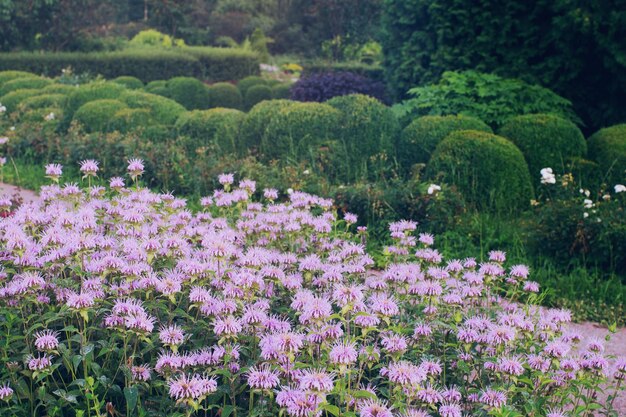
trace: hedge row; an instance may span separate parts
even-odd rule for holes
[[[236,49],[200,47],[187,47],[172,50],[152,49],[129,49],[111,52],[79,53],[28,52],[0,53],[0,71],[7,70],[25,71],[50,76],[60,75],[63,69],[70,67],[78,74],[87,72],[101,75],[108,80],[123,76],[132,76],[144,82],[179,76],[190,76],[210,81],[238,80],[250,75],[259,74],[259,60],[256,54]]]
[[[366,64],[356,62],[352,63],[348,62],[342,63],[337,63],[321,61],[314,61],[303,64],[303,76],[307,76],[311,74],[333,72],[349,72],[358,74],[369,78],[373,80],[383,82],[385,79],[383,66]]]

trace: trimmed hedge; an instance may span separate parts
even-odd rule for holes
[[[340,111],[342,116],[337,127],[339,143],[336,165],[343,168],[341,173],[343,181],[352,181],[375,173],[381,169],[380,165],[389,166],[395,157],[395,148],[400,129],[399,123],[390,108],[386,106],[376,99],[362,94],[356,94],[337,97],[329,100],[325,103]]]
[[[0,70],[21,70],[54,77],[70,65],[77,74],[84,73],[99,74],[108,80],[121,76],[133,76],[145,82],[178,76],[191,76],[210,81],[222,81],[241,78],[259,73],[259,59],[255,53],[241,50],[226,48],[193,47],[167,49],[155,48],[130,48],[120,51],[84,53],[62,52],[30,52],[0,53]]]
[[[64,126],[68,127],[70,122],[73,118],[75,112],[83,105],[91,101],[105,99],[118,99],[127,89],[120,84],[108,82],[96,82],[81,86],[69,95],[64,110]]]
[[[21,77],[6,82],[1,85],[0,90],[0,96],[4,95],[12,91],[23,89],[40,89],[52,83],[52,81],[48,79],[39,77]]]
[[[53,106],[48,106],[50,107],[45,107],[30,109],[20,114],[20,122],[25,123],[38,123],[42,128],[46,129],[55,130],[59,122],[63,117],[63,112],[62,108]],[[46,117],[52,113],[54,113],[54,120],[46,120]]]
[[[6,109],[7,115],[17,110],[20,103],[24,100],[30,97],[36,96],[41,94],[41,90],[35,89],[19,89],[21,90],[16,90],[9,93],[0,97],[0,103],[7,108]]]
[[[26,99],[22,101],[18,107],[19,112],[24,112],[30,110],[50,107],[63,108],[65,102],[67,98],[65,94],[40,94],[42,95],[33,96]]]
[[[325,146],[330,147],[338,137],[338,128],[341,118],[341,112],[328,104],[318,103],[297,103],[284,107],[277,111],[269,122],[261,140],[260,153],[260,159],[266,161],[276,160],[281,161],[294,160],[298,161],[309,160],[316,166],[315,162],[321,162],[320,147]]]
[[[266,85],[254,85],[247,89],[245,96],[245,108],[248,110],[252,108],[255,105],[263,101],[272,99],[272,89]]]
[[[211,107],[218,107],[238,109],[243,109],[243,98],[238,88],[230,83],[217,83],[208,87]]]
[[[167,81],[166,85],[167,97],[172,99],[181,104],[188,110],[203,109],[208,109],[210,106],[210,98],[207,86],[196,78],[190,77],[176,77]],[[157,88],[152,88],[158,92],[162,91]]]
[[[398,154],[400,163],[405,169],[409,169],[412,165],[420,163],[427,163],[439,143],[453,131],[464,130],[475,130],[493,133],[492,129],[485,123],[478,119],[470,116],[460,115],[451,115],[447,116],[426,116],[415,119],[402,131],[398,145]]]
[[[88,133],[95,132],[103,132],[111,130],[110,123],[111,121],[118,111],[125,109],[129,106],[121,101],[112,99],[102,99],[91,101],[83,105],[74,113],[73,120],[79,122]]]
[[[507,120],[499,131],[500,135],[509,139],[521,150],[525,157],[534,183],[538,185],[540,181],[540,169],[550,167],[559,172],[564,168],[567,160],[577,157],[584,157],[587,152],[587,148],[584,136],[575,124],[557,116],[549,114],[533,114],[514,117]]]
[[[147,92],[153,93],[152,89],[159,88],[165,88],[167,84],[167,80],[156,80],[149,82],[144,88]]]
[[[175,126],[178,134],[189,137],[192,152],[201,147],[209,147],[211,151],[215,151],[220,155],[233,154],[238,150],[238,145],[237,141],[241,126],[245,118],[245,113],[235,109],[217,108],[207,110],[197,110],[190,112],[183,113],[178,119]]]
[[[272,98],[275,99],[289,99],[291,95],[291,89],[292,83],[279,83],[272,86]]]
[[[505,138],[485,132],[472,130],[454,131],[440,142],[432,156],[427,167],[426,176],[433,181],[456,185],[468,203],[472,203],[481,209],[500,211],[518,211],[527,207],[533,195],[530,175],[527,164],[521,151],[511,142]]]
[[[118,99],[126,104],[131,108],[136,108],[149,109],[155,121],[160,124],[165,125],[173,125],[181,114],[185,112],[185,108],[180,104],[173,100],[157,95],[135,90],[126,90]]]
[[[150,110],[141,108],[123,108],[115,112],[109,123],[109,128],[111,131],[115,130],[124,133],[135,131],[140,129],[144,129],[151,125],[154,121]]]
[[[289,100],[271,100],[261,102],[252,108],[246,115],[241,131],[239,153],[244,156],[249,152],[256,153],[260,148],[262,139],[269,124],[274,117],[283,109],[289,106],[296,104],[296,102]]]
[[[130,76],[119,76],[111,81],[122,85],[130,89],[140,89],[144,87],[144,85],[142,81],[136,77]]]
[[[1,86],[8,81],[19,78],[29,78],[38,77],[38,75],[33,73],[21,71],[14,71],[11,70],[7,71],[0,71],[0,86]]]
[[[606,177],[609,187],[617,183],[624,184],[626,181],[626,124],[617,125],[602,129],[591,136],[588,140],[589,158],[597,162]]]
[[[236,86],[240,89],[241,95],[245,97],[247,90],[251,87],[258,85],[268,85],[268,81],[263,78],[259,76],[249,76],[239,80]]]
[[[305,63],[303,67],[303,76],[308,76],[315,73],[340,72],[350,72],[358,74],[377,81],[384,81],[385,79],[383,66],[377,65],[373,65],[356,62],[335,63],[320,61]]]
[[[68,95],[77,90],[80,87],[78,86],[62,84],[51,84],[41,89],[42,93],[51,94],[61,94]]]

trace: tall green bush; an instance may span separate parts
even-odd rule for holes
[[[17,110],[20,103],[27,98],[39,95],[41,91],[37,89],[21,89],[12,91],[6,95],[0,96],[0,103],[6,107],[6,112],[9,114]]]
[[[237,86],[244,97],[246,93],[249,88],[258,85],[268,85],[268,81],[259,76],[248,76],[238,81]]]
[[[130,76],[120,76],[116,78],[111,81],[122,85],[130,89],[140,89],[144,87],[144,85],[142,81],[136,77]]]
[[[586,156],[587,146],[584,136],[578,127],[569,121],[550,114],[535,114],[515,117],[508,120],[499,131],[499,135],[508,138],[521,150],[525,157],[534,183],[539,184],[540,178],[540,169],[550,167],[557,171],[561,172],[569,160]]]
[[[243,109],[243,98],[238,88],[231,84],[223,82],[214,84],[209,87],[209,94],[211,107],[220,107],[236,109]]]
[[[260,102],[263,101],[272,99],[272,89],[266,85],[254,85],[247,89],[244,96],[245,100],[245,108],[248,110]]]
[[[234,154],[238,148],[238,138],[241,126],[245,118],[245,113],[235,109],[217,108],[207,110],[198,110],[181,114],[177,121],[175,126],[179,135],[186,136],[190,139],[189,144],[193,152],[198,148],[208,148],[208,151],[215,152],[219,155]]]
[[[0,87],[5,83],[8,81],[19,78],[30,78],[37,77],[37,75],[33,73],[21,71],[17,71],[10,70],[6,71],[0,71]]]
[[[49,107],[63,108],[65,102],[67,98],[65,94],[41,94],[35,96],[29,97],[22,101],[18,107],[20,111],[25,111]]]
[[[240,155],[245,155],[250,152],[257,153],[260,148],[262,139],[269,124],[274,117],[284,108],[296,104],[296,102],[288,100],[271,100],[269,101],[264,101],[254,106],[246,115],[240,134],[240,147],[239,151]]]
[[[94,100],[84,104],[74,113],[73,119],[82,125],[86,132],[103,132],[111,130],[110,122],[118,111],[125,109],[129,106],[119,100],[109,99],[101,99],[99,100]]]
[[[192,77],[176,77],[167,81],[166,88],[168,97],[183,105],[187,110],[204,109],[208,109],[210,106],[210,98],[208,89],[206,85],[197,79]]]
[[[588,140],[589,158],[597,162],[605,175],[605,178],[609,185],[613,185],[616,183],[624,184],[626,181],[626,123],[617,125],[602,129],[591,136]]]
[[[149,109],[153,118],[159,123],[165,125],[173,125],[181,114],[185,112],[185,108],[180,104],[173,100],[157,95],[135,90],[127,90],[119,96],[119,100],[127,104],[131,108]]]
[[[456,185],[468,203],[474,204],[477,208],[499,211],[518,211],[527,207],[533,195],[530,175],[527,164],[521,151],[508,139],[485,132],[472,130],[454,131],[440,142],[432,156],[427,167],[426,176],[433,181]]]
[[[120,84],[108,82],[96,82],[84,85],[79,87],[69,95],[64,108],[64,125],[69,127],[69,123],[73,118],[74,112],[80,107],[86,103],[91,101],[103,99],[118,99],[127,89]]]
[[[398,145],[398,153],[399,161],[405,169],[409,169],[413,164],[422,163],[427,163],[439,143],[453,131],[464,130],[475,130],[493,133],[491,128],[479,119],[473,117],[461,115],[449,115],[445,116],[426,116],[420,117],[414,120],[402,131]]]

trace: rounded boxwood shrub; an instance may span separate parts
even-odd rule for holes
[[[59,122],[59,121],[63,119],[63,111],[61,107],[51,106],[43,107],[28,109],[23,112],[20,116],[20,122],[23,123],[39,123],[37,124],[45,123],[45,127],[52,127],[52,130],[54,130]],[[50,120],[45,120],[50,114],[54,114],[54,119]]]
[[[291,94],[290,92],[291,86],[294,84],[290,83],[279,83],[272,86],[272,97],[275,99],[289,99]]]
[[[450,115],[446,116],[426,116],[415,119],[402,131],[398,145],[398,151],[399,161],[405,169],[409,169],[412,165],[420,163],[427,163],[439,143],[447,136],[454,131],[463,130],[475,130],[493,133],[491,128],[487,124],[476,118],[463,115]]]
[[[181,114],[186,111],[182,105],[173,100],[158,95],[136,90],[126,90],[118,99],[126,104],[131,108],[149,109],[154,120],[159,123],[165,125],[173,125]]]
[[[156,88],[162,88],[166,87],[168,81],[164,80],[155,80],[146,84],[145,89],[147,91],[152,93],[153,91],[152,90]]]
[[[540,181],[540,169],[550,167],[557,171],[562,171],[567,160],[576,157],[585,157],[587,148],[583,134],[574,123],[555,115],[547,114],[529,114],[510,118],[503,125],[499,131],[500,135],[509,139],[521,150],[527,161],[533,182],[538,185]]]
[[[48,79],[40,77],[24,77],[22,78],[18,78],[5,82],[0,88],[0,96],[4,95],[12,91],[20,89],[40,89],[52,83],[52,81]]]
[[[248,89],[254,86],[261,85],[268,85],[268,81],[263,78],[259,76],[249,76],[242,79],[237,83],[237,87],[245,98],[246,93]]]
[[[296,103],[279,109],[269,122],[261,140],[260,152],[262,161],[277,160],[282,161],[293,159],[299,161],[318,157],[319,149],[322,145],[328,145],[338,137],[338,126],[342,116],[340,111],[327,104],[319,103]]]
[[[599,164],[600,168],[606,176],[609,185],[611,186],[617,183],[623,184],[626,179],[626,123],[617,125],[602,129],[591,136],[588,141],[589,158],[595,161]]]
[[[255,105],[263,101],[272,99],[272,89],[265,85],[255,85],[246,90],[245,96],[245,105],[246,109],[251,109]]]
[[[40,95],[29,97],[22,101],[18,107],[19,110],[24,112],[25,111],[36,109],[49,107],[53,107],[62,108],[67,97],[66,95],[62,94],[40,94]]]
[[[65,126],[69,126],[69,122],[73,119],[74,112],[83,105],[91,101],[105,99],[118,99],[124,92],[128,91],[125,87],[117,83],[105,82],[97,82],[95,83],[85,84],[76,89],[68,97],[64,111]]]
[[[119,76],[111,81],[122,85],[130,89],[140,89],[144,87],[144,86],[143,82],[139,79],[135,77],[131,76]]]
[[[210,107],[218,107],[239,109],[243,109],[243,100],[242,95],[238,88],[230,83],[222,82],[213,84],[209,87]]]
[[[196,78],[190,77],[176,77],[169,80],[166,85],[168,97],[183,105],[187,110],[204,109],[209,108],[209,94],[207,86]]]
[[[114,114],[109,123],[109,130],[116,130],[123,133],[134,131],[149,126],[153,121],[152,115],[150,109],[134,108],[124,108],[119,110]]]
[[[505,138],[485,132],[473,130],[454,131],[441,141],[435,150],[427,167],[426,176],[433,181],[456,185],[467,201],[481,209],[489,209],[497,211],[516,211],[527,207],[533,194],[530,175],[527,164],[521,151],[510,141]]]
[[[602,182],[603,173],[598,163],[587,159],[574,157],[567,161],[565,172],[571,172],[573,175],[577,185],[587,189],[599,189]]]
[[[269,101],[264,101],[256,105],[247,113],[241,130],[239,142],[239,154],[244,155],[250,152],[254,153],[258,151],[260,147],[261,141],[270,122],[283,108],[298,103],[290,100],[271,100]]]
[[[26,99],[35,96],[40,95],[41,91],[37,89],[20,89],[8,93],[0,97],[0,103],[7,108],[6,109],[7,115],[17,110],[20,103]]]
[[[34,78],[39,76],[33,73],[22,71],[9,70],[7,71],[0,71],[0,87],[8,81],[19,78]]]
[[[241,126],[245,118],[245,113],[235,109],[217,108],[207,110],[198,110],[181,114],[177,121],[175,126],[179,135],[190,137],[190,144],[193,149],[200,147],[211,147],[215,149],[219,155],[232,154],[237,151],[237,140]]]
[[[99,100],[94,100],[87,103],[80,107],[74,114],[73,119],[82,125],[86,132],[104,132],[110,130],[110,123],[118,111],[125,109],[128,107],[124,102],[112,99],[103,99]]]
[[[42,93],[51,94],[61,94],[68,95],[77,90],[80,87],[70,85],[53,83],[45,87],[41,91]]]
[[[376,155],[380,156],[377,160],[387,166],[395,158],[395,146],[400,129],[399,124],[391,109],[376,99],[362,94],[335,97],[325,103],[341,112],[341,119],[337,127],[339,145],[336,163],[342,165],[344,180],[351,181],[364,176],[369,172],[374,176],[379,168],[372,161],[372,157]]]

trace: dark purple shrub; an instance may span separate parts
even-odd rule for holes
[[[381,82],[375,81],[369,78],[350,72],[326,72],[322,73],[315,73],[302,78],[291,87],[291,99],[299,101],[309,101],[322,102],[334,97],[358,93],[370,96],[376,98],[386,104],[390,104],[389,99],[385,85]]]

